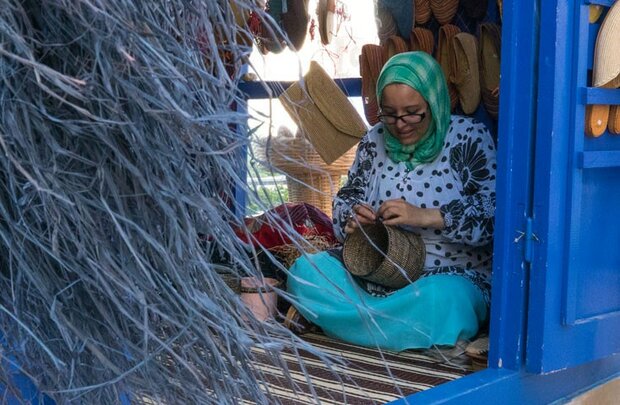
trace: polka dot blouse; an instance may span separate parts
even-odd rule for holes
[[[485,125],[469,117],[452,116],[451,124],[445,139],[443,149],[433,162],[422,164],[409,171],[403,163],[395,163],[386,155],[383,124],[375,125],[360,142],[355,160],[349,172],[347,182],[338,193],[334,201],[334,230],[340,240],[344,240],[344,226],[353,206],[361,202],[369,204],[376,210],[387,200],[400,198],[418,207],[439,209],[444,219],[445,226],[444,230],[404,227],[421,235],[425,241],[427,254],[425,265],[426,275],[437,274],[458,274],[466,276],[482,289],[487,300],[489,296],[493,229],[495,205],[496,156],[494,143]]]

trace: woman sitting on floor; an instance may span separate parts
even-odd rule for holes
[[[288,290],[296,299],[295,306],[303,317],[322,328],[325,334],[356,344],[399,351],[441,345],[453,345],[459,340],[467,340],[476,335],[481,324],[486,321],[489,303],[495,194],[495,145],[486,127],[472,118],[450,115],[450,101],[445,78],[438,63],[425,52],[407,52],[392,57],[383,68],[377,81],[377,98],[380,108],[380,122],[368,131],[360,143],[346,183],[338,193],[334,203],[333,221],[336,235],[341,241],[361,225],[382,221],[384,225],[397,227],[420,234],[427,250],[423,276],[406,287],[393,291],[354,277],[345,268],[340,258],[333,252],[323,252],[298,259],[289,271]]]

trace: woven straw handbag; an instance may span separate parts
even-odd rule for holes
[[[334,81],[316,61],[312,61],[308,72],[301,81],[295,82],[290,86],[278,97],[283,106],[292,119],[310,142],[326,164],[331,164],[347,152],[359,142],[367,130],[365,123],[345,94]]]
[[[365,225],[359,228],[345,239],[343,250],[343,262],[348,271],[354,275],[377,284],[396,289],[404,287],[418,279],[423,273],[426,254],[424,242],[419,235],[398,228],[377,223],[370,225]]]

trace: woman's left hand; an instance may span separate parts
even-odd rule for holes
[[[418,207],[407,202],[401,199],[387,200],[380,206],[377,212],[377,216],[382,219],[383,224],[392,226],[399,225],[406,225],[414,227],[425,227],[437,229],[443,229],[445,225],[444,221],[439,209],[427,209]]]

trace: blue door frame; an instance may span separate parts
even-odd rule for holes
[[[587,69],[592,67],[591,57],[597,26],[589,26],[587,19],[589,3],[610,7],[614,0],[563,1],[559,0],[504,1],[498,158],[497,199],[489,367],[485,370],[392,403],[453,404],[542,404],[563,400],[620,375],[619,333],[615,306],[620,288],[601,299],[609,305],[601,305],[608,313],[577,322],[574,315],[577,298],[574,273],[585,272],[591,269],[566,269],[563,255],[569,246],[574,227],[570,226],[568,211],[581,201],[585,187],[592,185],[582,181],[583,169],[620,168],[620,139],[606,139],[594,146],[584,144],[584,106],[597,98],[601,104],[619,104],[620,90],[603,91],[587,88]],[[615,252],[619,238],[600,242],[600,248],[611,252],[601,254],[611,257],[600,272],[613,282],[617,282],[620,266],[615,266],[610,277],[609,265],[617,265]],[[611,214],[619,212],[618,200],[614,209],[606,201],[598,202]],[[559,210],[553,204],[565,200],[570,204]],[[612,224],[618,226],[617,214]],[[569,179],[573,188],[567,191]]]
[[[589,24],[589,5],[594,4],[606,6],[613,4],[612,0],[541,1],[541,27],[546,27],[545,35],[541,35],[540,55],[539,76],[538,112],[536,144],[533,213],[533,230],[540,242],[535,243],[530,283],[526,369],[538,373],[552,372],[620,353],[620,239],[620,137],[606,133],[597,138],[585,137],[585,107],[595,99],[598,104],[620,104],[620,90],[589,88],[588,71],[592,68],[594,48],[600,24]]]
[[[558,331],[578,318],[571,306],[566,306],[567,296],[561,289],[548,287],[550,280],[570,288],[575,280],[561,280],[562,270],[556,267],[544,272],[538,266],[544,265],[559,266],[561,262],[553,259],[559,253],[555,244],[563,243],[566,236],[557,236],[537,242],[533,234],[538,231],[535,216],[541,197],[548,211],[552,192],[534,189],[555,186],[552,178],[542,181],[546,171],[553,172],[556,161],[545,163],[559,143],[568,148],[566,159],[574,159],[579,167],[620,167],[620,140],[611,140],[605,151],[592,151],[580,141],[562,140],[562,136],[571,136],[583,122],[581,115],[585,104],[598,99],[611,104],[620,104],[619,91],[602,92],[588,88],[567,92],[561,88],[576,80],[574,67],[584,70],[583,61],[569,63],[572,57],[584,58],[582,51],[568,56],[569,50],[585,31],[576,22],[583,22],[584,8],[589,4],[612,5],[614,0],[504,0],[501,87],[498,157],[497,206],[489,365],[487,369],[426,391],[397,400],[393,404],[419,403],[424,404],[484,404],[488,403],[517,404],[543,404],[567,398],[620,375],[620,355],[608,355],[607,347],[596,347],[597,353],[590,353],[592,361],[583,355],[575,361],[582,364],[560,369],[544,353],[564,350],[565,339],[557,339],[559,347],[553,346],[558,333],[550,325],[559,324]],[[360,95],[359,80],[345,79],[337,82],[352,96]],[[242,89],[257,98],[262,98],[260,87],[252,89],[253,83]],[[586,349],[595,343],[594,336],[586,337],[576,349]],[[36,399],[32,385],[25,381],[19,384]],[[554,225],[550,214],[543,212],[546,229]],[[558,112],[571,116],[557,117]],[[553,134],[553,139],[541,138]]]

